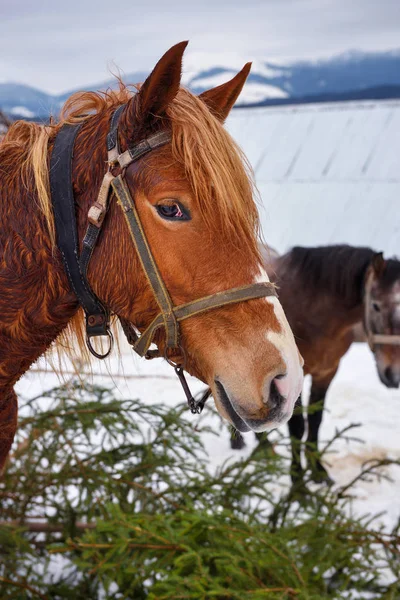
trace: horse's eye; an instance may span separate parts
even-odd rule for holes
[[[159,204],[155,207],[159,215],[163,218],[167,220],[189,220],[190,216],[186,208],[181,205],[179,202],[174,202],[169,204]]]
[[[378,303],[374,302],[372,302],[372,306],[373,308],[376,312],[380,312],[381,310],[380,305]]]

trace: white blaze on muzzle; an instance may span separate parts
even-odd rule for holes
[[[266,335],[266,339],[273,344],[281,355],[286,367],[286,376],[280,379],[276,379],[275,383],[280,393],[288,402],[288,410],[292,411],[295,403],[301,393],[303,384],[303,371],[302,369],[304,362],[300,355],[291,329],[281,304],[277,296],[264,299],[273,306],[275,316],[281,328],[280,332],[267,331]],[[268,275],[262,267],[259,274],[255,280],[258,283],[270,281]]]

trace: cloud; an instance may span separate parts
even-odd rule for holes
[[[188,64],[193,62],[192,57],[211,53],[214,65],[227,56],[238,61],[237,68],[241,67],[243,62],[256,58],[283,60],[326,56],[352,48],[367,50],[379,50],[398,46],[400,38],[400,2],[396,0],[292,0],[203,0],[198,4],[185,0],[154,0],[150,3],[123,0],[115,4],[91,0],[70,0],[66,3],[43,0],[34,3],[29,0],[14,0],[0,7],[0,80],[21,81],[54,93],[108,79],[110,65],[116,64],[126,72],[150,70],[156,61],[169,46],[184,39],[189,39]]]

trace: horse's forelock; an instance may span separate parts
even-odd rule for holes
[[[172,126],[172,151],[174,159],[183,165],[195,197],[206,223],[210,226],[210,231],[214,231],[217,224],[221,233],[226,236],[240,247],[248,247],[255,256],[260,257],[257,242],[259,230],[259,218],[255,200],[256,192],[251,168],[243,152],[201,99],[195,96],[182,87],[167,110]]]

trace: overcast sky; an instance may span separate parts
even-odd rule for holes
[[[125,73],[150,70],[165,50],[176,42],[189,39],[186,68],[196,63],[217,65],[223,63],[237,64],[238,70],[245,61],[254,59],[287,60],[325,57],[351,49],[370,50],[382,50],[400,47],[400,0],[197,0],[154,0],[138,2],[133,0],[106,0],[0,0],[0,81],[16,81],[26,83],[52,93],[58,93],[77,87],[100,82],[109,78],[109,71],[115,64]]]

